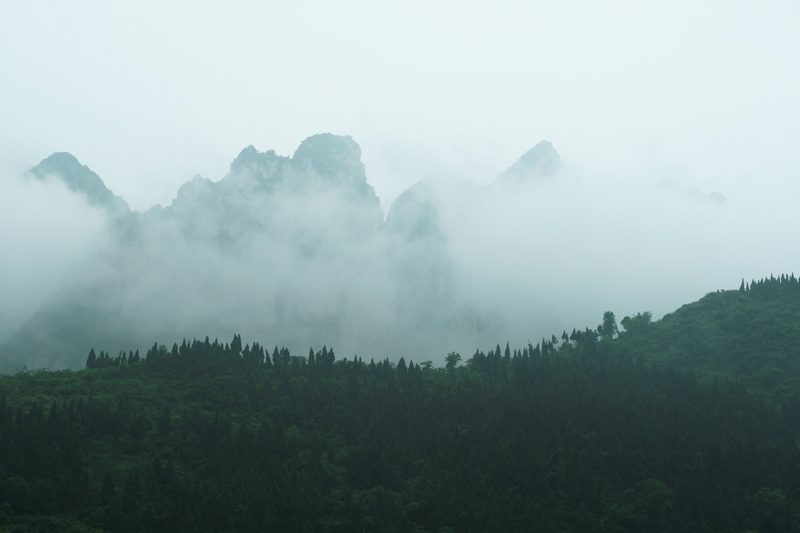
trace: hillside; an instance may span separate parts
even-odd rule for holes
[[[800,449],[800,402],[786,393],[797,371],[786,363],[782,379],[771,383],[760,376],[792,359],[796,280],[783,277],[709,295],[651,324],[640,316],[622,320],[627,327],[616,339],[614,314],[607,313],[600,331],[588,329],[517,349],[497,347],[465,357],[452,351],[441,369],[427,361],[339,359],[327,346],[300,356],[283,349],[244,344],[237,334],[229,344],[207,339],[113,356],[91,350],[84,371],[26,372],[0,378],[0,521],[8,530],[212,531],[800,531]],[[750,367],[758,370],[745,385],[724,376],[746,375]],[[752,349],[743,337],[762,347],[769,338],[768,350]]]
[[[699,376],[710,379],[717,377],[741,381],[751,393],[777,403],[785,402],[800,390],[800,284],[794,275],[783,275],[743,284],[740,289],[710,293],[698,301],[684,306],[642,329],[621,333],[618,349],[656,363],[695,373]]]

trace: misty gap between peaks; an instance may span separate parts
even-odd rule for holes
[[[505,342],[520,346],[577,327],[594,326],[612,305],[619,316],[649,310],[664,314],[675,301],[664,297],[675,291],[665,274],[687,270],[690,261],[705,281],[735,248],[725,196],[664,181],[647,190],[621,195],[619,190],[594,187],[564,164],[550,141],[541,141],[484,187],[452,179],[423,178],[400,194],[385,214],[367,175],[359,145],[349,136],[318,134],[305,139],[290,158],[248,146],[232,161],[228,175],[216,182],[198,175],[180,187],[171,205],[137,212],[105,186],[103,180],[69,153],[54,153],[32,168],[6,197],[7,207],[20,222],[16,229],[6,228],[10,297],[0,308],[0,350],[6,372],[21,368],[81,368],[91,347],[115,353],[209,336],[226,343],[235,333],[266,346],[285,346],[298,355],[325,344],[346,357],[430,360],[440,365],[449,351],[469,353]],[[716,248],[714,259],[705,265],[692,250]]]

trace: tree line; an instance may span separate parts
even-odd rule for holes
[[[776,282],[779,292],[766,298],[749,284],[747,290],[713,294],[657,323],[647,312],[624,318],[619,331],[613,312],[604,313],[602,324],[513,349],[508,343],[465,357],[452,351],[438,368],[423,356],[396,361],[337,357],[328,346],[298,356],[276,346],[271,352],[257,343],[243,345],[239,334],[226,344],[206,338],[168,347],[155,343],[142,358],[89,354],[86,369],[78,372],[26,372],[0,378],[0,523],[8,527],[69,531],[503,531],[795,531],[800,529],[800,398],[794,393],[775,404],[743,381],[682,369],[652,355],[672,348],[666,337],[695,342],[693,324],[744,316],[768,335],[790,308],[793,282]]]

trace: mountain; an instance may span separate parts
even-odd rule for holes
[[[368,181],[359,146],[351,137],[324,133],[306,138],[289,157],[247,146],[232,160],[229,173],[217,182],[198,175],[182,185],[171,205],[133,212],[105,186],[101,178],[68,153],[53,154],[28,172],[36,180],[59,179],[91,204],[105,207],[110,213],[107,239],[89,254],[82,278],[66,285],[18,331],[0,345],[6,371],[22,367],[80,367],[89,342],[135,349],[154,337],[171,344],[185,334],[227,337],[235,330],[298,350],[308,344],[333,344],[346,353],[371,353],[398,359],[409,351],[442,354],[455,347],[470,349],[480,340],[501,336],[502,320],[492,308],[484,309],[460,295],[457,283],[459,266],[452,252],[450,234],[467,204],[480,205],[481,190],[428,180],[415,184],[393,201],[385,220],[378,197]],[[542,142],[511,166],[541,177],[561,165],[551,144]],[[481,317],[493,312],[490,321]]]
[[[231,162],[229,174],[217,183],[197,175],[180,188],[172,205],[160,210],[144,213],[139,223],[161,225],[171,222],[178,226],[183,237],[232,246],[253,235],[267,236],[286,242],[310,256],[331,242],[368,240],[380,230],[383,218],[378,197],[367,181],[359,146],[348,136],[318,134],[303,141],[292,157],[277,156],[274,151],[260,152],[250,145]]]
[[[429,181],[420,181],[405,190],[392,204],[386,219],[386,228],[388,232],[398,235],[409,241],[414,241],[428,239],[439,240],[444,239],[443,229],[440,222],[439,202]]]
[[[539,181],[556,176],[562,166],[561,158],[550,141],[542,141],[524,154],[511,166],[506,170],[498,175],[497,182],[507,184],[516,184]]]
[[[412,351],[420,351],[433,342],[432,335],[445,340],[452,346],[465,339],[458,322],[458,299],[454,285],[454,279],[457,266],[449,250],[447,232],[441,219],[442,195],[447,195],[428,180],[423,180],[406,189],[392,204],[385,222],[386,237],[389,243],[387,256],[392,275],[402,289],[397,292],[396,303],[400,322],[406,329],[404,336],[412,345]]]
[[[51,155],[29,170],[28,174],[29,178],[45,181],[52,179],[60,180],[72,191],[85,197],[89,204],[105,208],[111,215],[119,215],[129,212],[129,207],[123,199],[114,195],[112,191],[107,188],[100,177],[86,166],[81,164],[71,153],[59,152]]]
[[[198,175],[180,187],[172,204],[142,212],[114,210],[118,202],[99,177],[68,154],[54,154],[28,173],[35,179],[61,178],[72,190],[113,211],[106,245],[94,251],[81,282],[68,285],[0,346],[5,370],[12,370],[26,365],[62,368],[80,366],[88,340],[134,348],[153,337],[175,341],[187,331],[228,336],[233,327],[296,348],[309,342],[334,344],[349,351],[386,351],[387,342],[414,329],[420,336],[425,329],[406,327],[402,323],[415,317],[424,303],[409,301],[405,294],[423,292],[406,286],[417,281],[402,274],[408,260],[421,258],[386,236],[379,199],[368,182],[359,147],[351,137],[320,133],[304,140],[290,158],[246,147],[231,163],[229,174],[216,182]]]

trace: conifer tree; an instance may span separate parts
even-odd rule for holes
[[[235,355],[239,355],[242,350],[242,343],[241,336],[237,334],[234,334],[234,338],[231,342],[230,347],[231,352]]]
[[[273,352],[272,357],[273,363],[275,367],[279,367],[281,366],[280,355],[277,345],[276,345]]]

